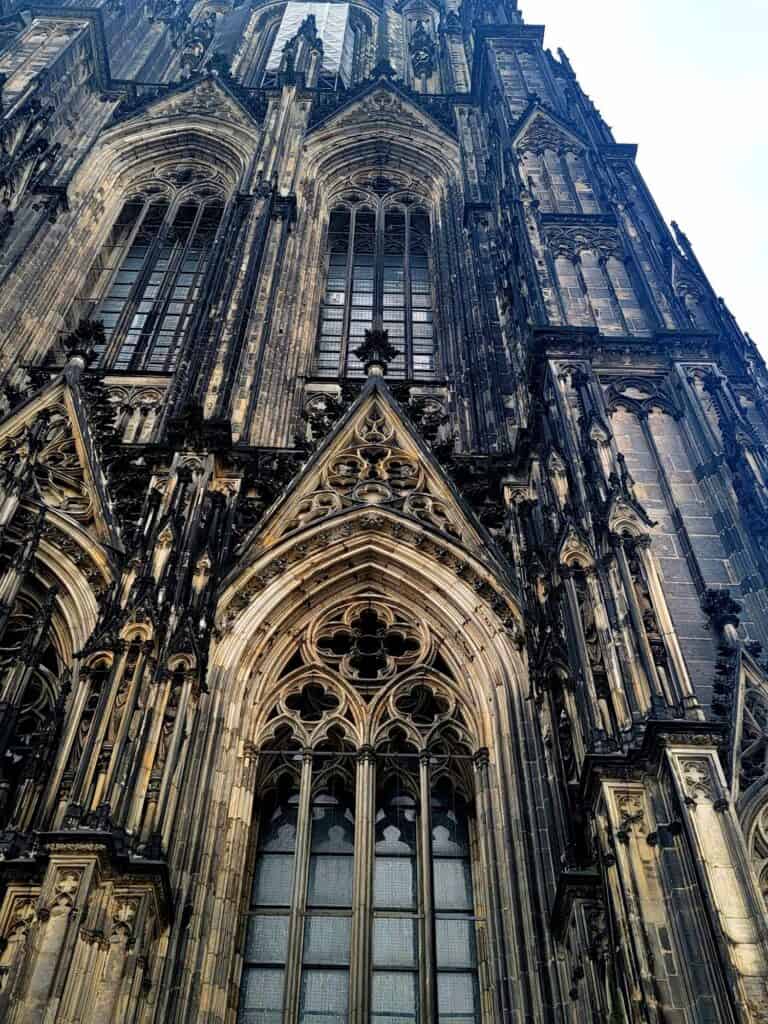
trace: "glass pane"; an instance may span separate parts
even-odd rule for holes
[[[282,1016],[282,999],[284,976],[284,970],[246,967],[243,972],[240,1003],[238,1015],[238,1024],[281,1024]]]
[[[254,916],[249,919],[244,960],[262,963],[274,963],[283,964],[286,959],[289,920],[287,916]]]
[[[418,1010],[418,994],[417,975],[409,973],[375,971],[372,980],[372,1007],[371,1018],[372,1024],[416,1024]]]
[[[306,919],[303,958],[305,963],[342,965],[349,963],[350,949],[351,917],[344,917],[311,916]]]
[[[311,857],[309,873],[308,906],[346,907],[351,905],[353,882],[353,858],[348,856],[329,855]]]
[[[312,839],[311,848],[313,852],[345,853],[354,854],[354,819],[350,809],[341,805],[312,805]]]
[[[263,855],[258,858],[255,871],[252,901],[253,905],[273,905],[288,906],[291,902],[293,867],[294,860],[293,855]]]
[[[474,920],[457,918],[438,918],[435,923],[436,927],[436,939],[437,963],[439,968],[473,968],[475,964],[475,929]]]
[[[435,858],[433,865],[435,902],[435,909],[472,910],[472,894],[471,875],[469,863],[463,860]]]
[[[408,908],[416,906],[415,863],[409,858],[376,857],[374,875],[374,905],[378,907],[391,908]]]
[[[348,972],[344,970],[307,969],[302,972],[299,1024],[346,1024],[348,997]]]
[[[292,852],[295,848],[297,813],[297,807],[293,804],[278,806],[270,816],[268,820],[263,821],[259,841],[259,849],[264,851],[277,852]]]
[[[476,977],[470,973],[439,973],[437,978],[438,998],[438,1024],[476,1024],[480,1019]]]
[[[393,967],[417,967],[417,921],[413,918],[389,918],[379,917],[374,920],[373,935],[373,960],[375,965]]]
[[[456,810],[449,806],[433,803],[432,808],[432,850],[434,855],[448,855],[469,856],[469,849],[466,816],[461,810]]]

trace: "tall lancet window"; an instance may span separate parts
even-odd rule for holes
[[[104,365],[119,371],[154,372],[173,372],[183,340],[190,329],[223,210],[222,198],[201,190],[175,198],[164,192],[136,196],[126,202],[112,231],[95,272],[99,297],[92,316],[104,322],[106,346],[99,354]]]
[[[429,378],[435,373],[435,350],[429,213],[412,194],[400,194],[384,197],[356,192],[345,196],[331,212],[327,240],[327,278],[320,319],[317,370],[320,376],[362,376],[363,367],[355,352],[372,326],[379,325],[388,332],[390,343],[399,353],[389,366],[389,376],[404,378]]]

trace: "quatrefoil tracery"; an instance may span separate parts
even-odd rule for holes
[[[319,622],[308,638],[308,660],[318,660],[337,670],[342,677],[350,681],[365,692],[392,678],[398,673],[426,659],[430,650],[430,636],[427,630],[399,615],[389,606],[377,601],[367,600],[349,605],[345,609],[331,613]]]

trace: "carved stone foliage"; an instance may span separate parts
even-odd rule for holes
[[[708,760],[701,758],[687,758],[682,760],[680,765],[682,773],[684,787],[686,794],[686,799],[693,803],[702,802],[711,802],[715,801],[716,785]]]
[[[442,532],[458,538],[460,533],[446,499],[431,491],[424,462],[399,436],[395,425],[378,403],[374,402],[356,423],[352,434],[342,448],[331,453],[322,467],[316,487],[299,501],[279,532],[289,532],[304,528],[318,520],[355,506],[385,506],[402,511],[406,515]]]
[[[76,445],[68,412],[63,405],[56,405],[43,412],[33,423],[25,425],[15,434],[0,442],[0,466],[8,475],[21,463],[27,463],[30,468],[32,485],[42,503],[63,513],[82,523],[92,521],[94,512],[93,498],[86,484],[83,469]]]

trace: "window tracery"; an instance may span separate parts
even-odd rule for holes
[[[331,210],[326,247],[326,288],[320,316],[317,368],[321,376],[363,376],[364,366],[354,351],[363,341],[366,331],[377,325],[387,332],[390,344],[399,352],[387,369],[392,377],[429,378],[435,373],[435,355],[431,269],[431,232],[429,211],[415,193],[398,191],[396,183],[382,177],[373,180],[370,189],[350,191],[342,195]]]
[[[176,182],[156,182],[126,201],[91,276],[95,307],[93,317],[104,322],[106,345],[95,349],[103,364],[119,371],[172,372],[202,296],[203,284],[224,206],[221,188],[212,183],[190,184],[191,173],[182,171]]]
[[[347,1022],[353,993],[370,984],[370,1024],[433,1019],[440,1024],[480,1024],[478,929],[484,927],[475,880],[477,852],[471,806],[474,740],[470,712],[456,692],[431,630],[379,594],[364,594],[330,610],[305,632],[280,684],[271,710],[257,724],[256,749],[261,751],[253,883],[246,911],[239,1023],[297,1021],[302,1024]],[[357,887],[372,894],[370,900],[352,899]]]

